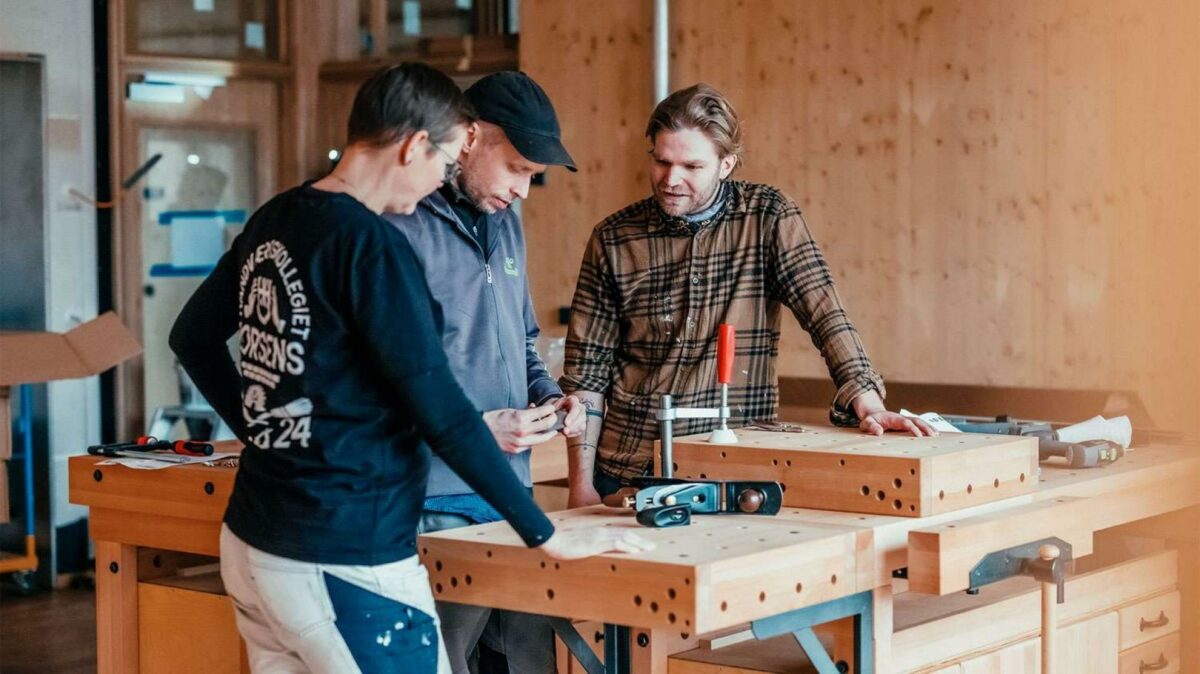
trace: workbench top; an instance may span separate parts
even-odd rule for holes
[[[650,569],[668,566],[681,581],[680,568],[693,579],[759,568],[754,559],[787,558],[792,566],[820,569],[815,578],[839,574],[839,594],[888,584],[893,570],[907,567],[912,590],[942,594],[966,588],[966,569],[989,551],[1049,536],[1058,536],[1074,545],[1076,557],[1089,554],[1094,531],[1200,504],[1200,450],[1192,447],[1158,445],[1131,450],[1121,461],[1103,468],[1075,470],[1042,464],[1038,491],[934,516],[917,518],[785,507],[778,516],[695,516],[691,527],[657,530],[638,527],[638,532],[662,543],[658,551],[619,557],[628,569],[630,561]],[[220,523],[237,470],[196,464],[146,472],[121,466],[97,466],[101,457],[79,456],[69,459],[71,502],[92,507],[91,530],[94,538],[216,555]],[[467,592],[453,588],[452,578],[466,576],[465,564],[488,551],[504,551],[506,586],[517,588],[526,583],[544,593],[542,579],[513,571],[534,568],[529,560],[543,560],[541,552],[524,550],[505,522],[421,537],[425,549],[443,554],[442,568],[454,567],[449,575],[430,565],[435,582],[444,575],[444,592],[453,592],[458,600],[471,603]],[[598,508],[553,513],[557,526],[636,526],[631,514]],[[801,602],[830,595],[821,580],[797,579],[790,583],[804,582]],[[692,613],[703,626],[725,622],[697,608]],[[579,565],[585,576],[608,568],[598,561]],[[603,592],[610,584],[584,584]],[[529,588],[511,591],[524,598]]]
[[[436,599],[619,624],[678,629],[683,632],[706,632],[818,603],[872,587],[870,531],[862,527],[805,522],[790,518],[747,515],[695,515],[689,527],[649,528],[638,526],[632,512],[597,506],[550,514],[557,528],[566,530],[608,527],[628,529],[657,544],[654,550],[636,554],[613,553],[581,560],[555,561],[536,549],[528,549],[506,523],[494,523],[424,535],[419,538],[420,554],[431,573]]]

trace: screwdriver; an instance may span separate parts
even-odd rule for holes
[[[135,451],[155,457],[162,454],[149,454],[154,450],[169,450],[173,453],[185,456],[211,456],[214,452],[213,446],[209,443],[192,441],[161,441],[152,436],[140,436],[136,442],[118,443],[95,445],[88,448],[88,453],[93,455],[114,456]]]

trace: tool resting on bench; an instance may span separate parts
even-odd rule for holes
[[[92,455],[115,457],[147,458],[161,460],[166,460],[172,454],[187,456],[211,456],[214,452],[213,445],[205,442],[185,441],[161,441],[152,436],[142,436],[133,442],[103,444],[90,446],[87,451]],[[155,454],[156,450],[169,450],[170,454]]]
[[[646,526],[657,527],[688,525],[692,514],[709,514],[732,513],[770,515],[776,515],[782,506],[782,486],[777,482],[696,480],[655,477],[633,478],[633,486],[621,489],[605,498],[604,504],[611,507],[632,508],[636,511],[638,522]]]
[[[947,420],[962,432],[1033,437],[1038,438],[1040,462],[1056,457],[1065,459],[1069,468],[1088,468],[1105,466],[1115,462],[1124,456],[1125,450],[1121,445],[1110,440],[1098,439],[1075,442],[1064,442],[1059,440],[1056,431],[1046,422],[1018,422],[1005,420],[1003,416],[992,422],[972,422],[952,417]]]
[[[663,477],[642,477],[632,479],[632,486],[621,489],[605,498],[603,504],[613,507],[635,509],[638,523],[652,527],[680,526],[689,524],[692,514],[736,513],[770,515],[777,514],[782,506],[782,486],[776,482],[748,481],[685,480],[673,478],[673,423],[676,419],[699,418],[716,418],[719,426],[710,433],[708,441],[713,444],[730,444],[738,441],[735,433],[729,429],[728,387],[732,380],[736,334],[733,325],[721,324],[718,329],[717,344],[717,378],[721,388],[721,399],[719,408],[691,408],[673,407],[671,394],[662,395],[656,417],[660,424],[660,455],[657,462]]]

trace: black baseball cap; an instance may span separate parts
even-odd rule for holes
[[[531,162],[548,165],[560,165],[577,172],[574,161],[561,142],[561,129],[553,106],[542,88],[524,72],[504,71],[484,76],[464,92],[481,120],[499,126],[519,153]]]

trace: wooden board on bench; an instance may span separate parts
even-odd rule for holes
[[[783,484],[785,506],[912,517],[930,516],[1024,494],[1037,490],[1038,449],[1036,439],[982,434],[944,434],[929,439],[896,434],[875,437],[853,430],[795,424],[792,431],[770,431],[747,428],[737,429],[738,443],[723,445],[709,444],[705,433],[674,439],[675,477],[695,479],[773,480]]]

